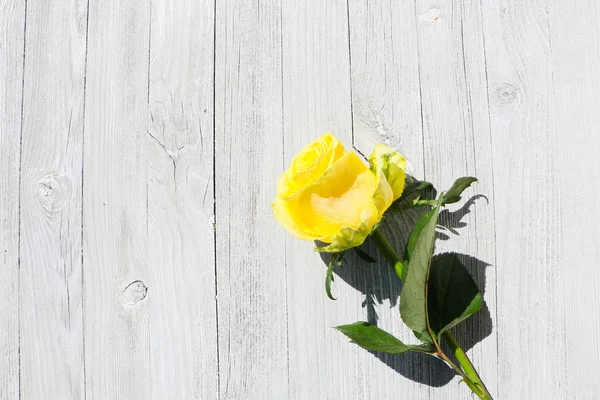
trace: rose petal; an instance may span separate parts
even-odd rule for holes
[[[344,226],[356,229],[363,223],[370,227],[379,221],[378,210],[373,200],[373,196],[379,183],[377,178],[363,163],[354,152],[349,152],[344,155],[334,166],[327,171],[319,181],[301,191],[295,196],[289,200],[288,209],[297,226],[302,221],[310,221],[310,227],[320,235],[319,240],[330,243],[334,235],[338,234]]]
[[[404,189],[406,176],[405,170],[406,166],[406,160],[400,153],[392,151],[388,146],[379,143],[375,148],[371,155],[369,157],[370,169],[375,172],[382,171],[393,192],[393,202],[401,196]]]
[[[301,218],[295,214],[295,210],[290,208],[290,201],[283,199],[275,199],[272,203],[272,208],[275,218],[282,226],[299,239],[306,240],[316,240],[322,236],[313,230],[314,229]]]
[[[326,133],[315,140],[301,150],[293,159],[290,168],[280,177],[277,187],[277,196],[280,198],[286,198],[291,197],[299,191],[320,179],[327,169],[334,165],[346,152],[343,145],[335,136],[330,133]]]

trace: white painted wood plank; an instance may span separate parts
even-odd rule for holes
[[[63,4],[41,1],[28,1],[25,58],[21,174],[20,315],[21,399],[53,398],[78,399],[84,396],[84,362],[82,300],[81,207],[82,154],[87,1],[76,0]]]
[[[148,282],[151,313],[149,318],[152,395],[154,399],[216,399],[218,374],[215,290],[213,151],[214,0],[198,1],[194,0],[152,1],[151,22],[149,104],[148,133],[151,137],[148,157],[148,233]]]
[[[564,353],[559,360],[567,365],[549,365],[544,377],[555,386],[568,385],[555,391],[570,399],[591,399],[597,397],[600,390],[597,361],[600,356],[600,338],[588,332],[596,332],[600,326],[600,301],[597,294],[600,283],[600,275],[597,266],[600,255],[598,244],[600,211],[591,204],[600,192],[600,178],[598,170],[598,155],[600,151],[600,77],[600,30],[597,23],[600,4],[596,1],[577,1],[567,3],[549,2],[549,27],[550,59],[552,67],[552,86],[549,99],[552,116],[547,158],[551,176],[556,182],[538,182],[538,191],[545,191],[558,186],[560,190],[560,201],[549,204],[550,208],[546,211],[550,225],[563,231],[552,235],[552,252],[562,252],[562,258],[557,257],[544,277],[548,285],[561,295],[552,305],[561,300],[565,304],[553,310],[552,322],[564,325],[564,329],[552,329],[546,351]]]
[[[423,145],[419,83],[416,22],[414,2],[373,2],[358,0],[349,2],[351,64],[352,68],[352,89],[354,136],[355,147],[367,157],[377,143],[384,143],[401,152],[409,160],[409,174],[423,178]],[[397,356],[386,355],[372,367],[369,380],[378,383],[372,385],[373,398],[393,398],[399,393],[410,399],[429,399],[429,388],[425,384],[433,384],[430,371],[433,363],[439,367],[437,361],[418,354],[406,354]],[[375,308],[379,318],[378,325],[400,338],[406,343],[416,343],[414,336],[400,319],[398,309],[398,297],[400,288],[396,276],[383,259],[376,268],[364,266],[373,273],[361,276],[377,286],[370,289],[383,295],[393,293],[391,301],[388,297]],[[416,220],[415,213],[398,217],[388,215],[381,228],[400,255],[407,241],[409,231]],[[373,248],[370,254],[378,254]]]
[[[153,296],[156,289],[149,285],[147,238],[148,234],[147,193],[147,148],[152,140],[147,133],[148,109],[148,75],[150,4],[146,1],[120,3],[96,1],[90,2],[84,147],[84,313],[86,358],[85,365],[87,398],[101,398],[146,399],[150,397],[152,385],[150,362],[153,356],[150,351],[148,317],[149,309],[147,296]]]
[[[285,238],[272,215],[270,204],[275,195],[275,183],[283,165],[281,54],[281,6],[279,2],[231,1],[217,1],[216,16],[216,101],[215,112],[216,202],[216,217],[220,399],[283,399],[288,397],[288,364],[287,359]]]
[[[363,295],[340,279],[336,279],[332,289],[339,301],[331,301],[325,296],[324,283],[326,266],[318,253],[313,251],[316,244],[299,240],[278,226],[276,232],[286,238],[287,289],[289,364],[289,399],[367,398],[371,383],[366,376],[373,363],[373,357],[354,345],[331,327],[367,318],[362,308]],[[283,96],[284,117],[283,142],[284,163],[274,170],[280,175],[289,165],[294,155],[316,137],[326,132],[332,132],[342,141],[348,150],[352,150],[351,102],[347,7],[346,0],[325,2],[313,1],[295,3],[285,2],[282,12]],[[357,266],[350,265],[349,270]]]
[[[449,222],[450,227],[457,226],[458,237],[450,233],[447,250],[460,252],[468,256],[464,260],[484,297],[485,305],[477,314],[455,329],[455,335],[465,349],[473,348],[468,354],[490,393],[495,397],[498,392],[498,357],[497,338],[500,327],[496,320],[496,311],[499,300],[496,296],[496,283],[499,266],[496,262],[496,235],[494,178],[495,174],[492,156],[492,141],[489,117],[489,111],[482,11],[483,4],[477,1],[457,2],[461,19],[461,32],[466,104],[463,116],[465,133],[463,141],[466,154],[466,173],[479,179],[469,191],[465,192],[462,202],[456,207],[461,211],[455,215],[443,219],[443,223]],[[463,223],[468,224],[464,229],[459,226]],[[462,212],[469,212],[462,218]],[[440,171],[445,167],[439,164]],[[458,175],[450,178],[456,179]]]
[[[499,361],[497,398],[568,398],[565,349],[565,295],[563,284],[565,266],[561,249],[563,234],[560,222],[561,190],[569,190],[559,184],[558,145],[554,123],[556,116],[561,110],[552,108],[552,75],[548,27],[547,4],[541,1],[525,2],[490,1],[483,6],[485,49],[487,63],[491,129],[493,150],[496,225],[497,283],[497,324]],[[578,385],[579,379],[568,383]]]
[[[414,2],[369,2],[365,0],[351,0],[349,4],[351,61],[352,67],[352,86],[354,137],[355,146],[367,156],[377,143],[384,143],[401,152],[407,157],[413,169],[412,174],[421,176],[423,172],[422,159],[422,134],[416,20]]]
[[[19,291],[18,287],[19,273],[19,179],[23,62],[25,18],[25,2],[16,0],[0,0],[0,172],[0,246],[0,293],[2,294],[0,302],[0,350],[3,360],[0,364],[0,397],[11,399],[19,398]]]
[[[91,1],[85,129],[83,133],[86,1],[78,0],[58,4],[28,0],[22,159],[20,146],[25,2],[0,0],[0,192],[0,291],[4,294],[0,319],[0,398],[17,398],[21,376],[22,398],[186,398],[255,398],[420,398],[467,398],[468,390],[454,382],[435,389],[414,382],[439,379],[438,364],[422,365],[423,360],[383,357],[393,368],[344,339],[329,327],[378,315],[381,326],[407,338],[386,291],[391,284],[382,264],[358,271],[354,258],[333,288],[340,299],[333,303],[322,293],[325,266],[312,247],[289,236],[273,221],[269,204],[275,193],[275,180],[303,144],[331,129],[350,147],[354,122],[354,145],[366,155],[376,142],[385,142],[404,152],[413,165],[413,173],[447,187],[457,175],[474,174],[481,182],[467,194],[483,193],[491,201],[477,200],[450,241],[440,243],[439,250],[457,249],[492,265],[486,269],[485,298],[494,321],[493,332],[469,352],[495,398],[591,398],[599,391],[594,366],[598,339],[587,335],[599,325],[594,262],[598,257],[596,211],[572,200],[591,198],[599,191],[594,155],[598,153],[599,31],[596,25],[597,3],[581,0],[573,5],[495,1],[382,4],[355,0],[305,3],[218,2],[217,9],[216,133],[219,343],[216,330],[213,212],[213,2],[184,0],[121,4]],[[21,206],[21,300],[18,296],[19,195]],[[84,214],[84,293],[81,286],[81,203]],[[377,298],[371,312],[360,306],[366,292]],[[485,335],[484,319],[468,327]],[[466,330],[457,330],[459,341],[472,341]],[[19,324],[22,369],[19,373]],[[386,229],[399,229],[394,220]]]
[[[424,178],[434,183],[438,191],[447,190],[456,178],[463,176],[475,176],[480,180],[475,188],[465,192],[462,202],[442,213],[440,223],[454,230],[446,232],[446,240],[437,240],[437,253],[452,251],[467,255],[466,264],[484,294],[486,305],[479,313],[454,330],[458,341],[467,351],[482,379],[492,394],[496,393],[497,357],[496,341],[497,331],[503,327],[492,327],[491,316],[495,316],[495,266],[485,267],[495,263],[493,206],[494,202],[490,136],[487,101],[484,49],[479,3],[475,1],[461,2],[437,2],[417,1],[416,6],[418,26],[418,48],[424,143]],[[432,398],[465,398],[470,392],[467,386],[450,383],[431,391]],[[444,382],[446,373],[439,367],[431,371],[434,381]],[[488,202],[481,198],[468,203],[469,199],[476,194],[487,196]]]

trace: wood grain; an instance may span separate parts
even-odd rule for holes
[[[148,135],[148,73],[150,14],[150,4],[146,1],[121,3],[119,2],[90,2],[89,21],[84,149],[83,219],[84,245],[84,306],[86,394],[88,398],[110,398],[143,399],[150,397],[152,388],[150,360],[156,355],[151,354],[149,335],[149,298],[161,291],[151,285],[148,264],[148,192],[147,181],[148,147],[152,140]]]
[[[466,263],[481,290],[485,292],[486,307],[467,323],[455,330],[457,340],[467,349],[477,344],[469,353],[489,391],[493,394],[497,393],[496,380],[497,368],[496,337],[497,331],[494,327],[495,305],[495,260],[493,208],[494,202],[494,188],[487,100],[484,48],[480,6],[477,1],[459,2],[441,2],[433,5],[424,1],[417,1],[419,71],[422,111],[424,159],[424,178],[434,183],[438,191],[447,190],[456,178],[463,176],[475,176],[480,180],[475,188],[464,193],[462,202],[444,211],[440,217],[440,225],[447,227],[439,235],[436,252],[455,251],[469,256]],[[460,398],[470,395],[466,385],[449,384],[430,393],[432,397]],[[435,381],[441,380],[442,368],[436,368],[431,371]],[[476,201],[476,194],[487,196]]]
[[[0,314],[0,350],[3,360],[0,364],[0,396],[11,399],[18,398],[20,366],[19,351],[20,347],[19,312],[19,183],[20,157],[20,140],[22,124],[22,95],[25,18],[25,1],[0,0],[0,172],[0,245],[0,292],[2,296],[0,302],[2,310]]]
[[[544,349],[546,353],[558,353],[556,361],[566,363],[544,372],[544,382],[551,382],[554,391],[570,399],[590,399],[598,396],[600,389],[597,360],[600,343],[596,335],[586,335],[587,327],[598,327],[600,323],[600,302],[596,293],[600,278],[596,265],[600,255],[598,240],[600,230],[596,222],[600,216],[596,207],[589,207],[586,202],[600,194],[600,186],[597,156],[600,152],[600,138],[598,134],[600,123],[600,82],[598,75],[600,64],[600,32],[595,15],[600,11],[599,3],[577,1],[568,5],[548,3],[548,31],[549,53],[552,70],[552,84],[548,101],[552,117],[549,122],[549,142],[545,143],[548,180],[543,181],[551,187],[538,186],[539,190],[559,190],[559,199],[548,204],[545,213],[549,227],[560,226],[562,232],[552,232],[546,239],[553,263],[545,270],[544,281],[555,297],[548,307],[552,307],[550,323],[554,324],[548,335],[549,342]]]
[[[401,152],[406,156],[411,164],[411,173],[416,176],[423,176],[423,140],[422,133],[417,33],[415,4],[411,2],[371,2],[364,0],[354,0],[349,2],[351,65],[352,63],[352,99],[354,134],[354,144],[363,154],[368,155],[377,143],[384,143]]]
[[[326,132],[333,132],[350,151],[352,147],[352,128],[347,7],[346,0],[325,2],[313,1],[288,4],[282,10],[283,104],[284,125],[283,134],[283,147],[278,150],[284,154],[284,163],[274,169],[280,175],[290,164],[293,156],[310,141]],[[314,252],[315,243],[300,241],[285,233],[286,245],[289,375],[290,383],[288,399],[366,397],[371,383],[365,378],[373,360],[365,361],[365,355],[332,327],[361,319],[363,296],[338,277],[332,287],[339,301],[331,301],[325,296],[324,283],[326,265],[318,253]],[[284,229],[278,226],[275,231],[277,235],[284,235]],[[341,375],[334,372],[343,368],[347,373]]]
[[[498,393],[497,398],[570,398],[567,392],[565,346],[565,294],[562,282],[564,269],[562,252],[558,250],[563,242],[563,226],[558,218],[561,208],[561,200],[557,158],[557,134],[554,127],[555,112],[552,107],[552,69],[546,2],[515,3],[502,1],[493,1],[483,8],[485,52],[487,63],[495,195],[497,277]]]
[[[285,238],[272,215],[270,204],[275,194],[275,183],[283,164],[281,49],[281,5],[279,1],[265,3],[249,0],[235,1],[218,1],[216,9],[215,156],[217,269],[220,399],[279,399],[288,397],[287,310],[286,285]]]
[[[75,0],[64,7],[55,2],[28,1],[25,57],[20,206],[21,210],[20,279],[21,399],[55,398],[82,398],[84,394],[84,363],[82,301],[82,209],[82,154],[87,1]]]
[[[349,5],[353,119],[355,148],[367,157],[377,143],[383,143],[402,153],[409,160],[409,174],[423,179],[423,143],[418,65],[417,32],[414,2],[386,2],[350,1]],[[431,360],[415,353],[396,356],[381,356],[381,367],[373,372],[372,380],[388,375],[371,389],[381,398],[391,398],[396,393],[403,393],[407,398],[429,399],[429,388],[423,384],[433,384],[429,370]],[[371,290],[376,293],[393,292],[392,298],[379,303],[376,310],[380,327],[392,333],[407,343],[415,343],[415,338],[399,317],[397,304],[400,287],[397,282],[397,278],[383,259],[375,270],[371,281],[377,284]],[[406,244],[407,234],[416,220],[416,213],[399,216],[388,216],[382,225],[382,229],[394,247],[399,250]],[[378,254],[373,248],[370,254]]]
[[[385,2],[351,1],[348,8],[349,17],[350,49],[352,77],[352,116],[354,131],[353,138],[356,149],[367,157],[377,143],[384,143],[405,155],[409,161],[410,174],[423,179],[423,144],[420,97],[415,6],[412,2]],[[393,398],[398,392],[411,399],[428,399],[430,389],[425,384],[435,385],[430,374],[431,363],[436,361],[417,354],[409,354],[394,356],[379,354],[372,364],[365,364],[370,372],[367,379],[369,391],[374,398]],[[375,317],[380,327],[392,333],[407,343],[417,342],[411,331],[403,325],[398,313],[398,298],[400,287],[397,278],[385,261],[378,257],[381,261],[375,266],[360,267],[361,260],[356,260],[352,267],[357,269],[357,279],[369,282],[365,287],[369,302],[367,316],[360,319],[371,319]],[[416,221],[417,213],[405,215],[388,216],[382,225],[383,231],[397,249],[402,249],[406,243],[409,230]],[[367,247],[372,255],[377,255],[377,251],[372,247]],[[355,352],[362,352],[357,346]]]
[[[368,156],[376,143],[386,143],[408,156],[411,175],[432,181],[442,191],[461,175],[480,178],[461,203],[442,215],[438,252],[454,250],[473,257],[463,257],[484,295],[486,307],[455,332],[496,399],[547,398],[589,400],[598,394],[599,325],[598,216],[592,200],[600,190],[597,168],[600,83],[600,33],[597,1],[546,2],[419,0],[415,2],[369,1],[146,0],[139,2],[0,0],[0,355],[0,398],[5,399],[165,399],[397,399],[463,399],[471,395],[439,361],[419,355],[390,356],[363,351],[330,327],[367,319],[410,343],[415,339],[398,317],[399,284],[383,261],[367,265],[351,254],[335,276],[333,301],[326,298],[323,285],[327,258],[313,252],[314,243],[295,240],[274,221],[270,206],[277,179],[299,149],[321,133],[332,131],[350,148]],[[417,212],[386,218],[382,228],[401,249]],[[363,248],[373,255],[377,254],[369,240]]]
[[[218,374],[215,290],[213,147],[214,132],[213,126],[214,26],[214,0],[152,1],[151,22],[148,135],[150,139],[148,154],[148,285],[151,290],[149,300],[149,333],[152,385],[152,397],[158,399],[216,399]]]

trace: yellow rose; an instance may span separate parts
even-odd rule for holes
[[[313,141],[293,158],[291,167],[280,177],[277,186],[277,197],[272,204],[274,214],[279,223],[297,237],[306,240],[317,240],[330,245],[316,250],[336,252],[360,245],[379,222],[387,208],[401,195],[404,188],[406,160],[398,153],[393,152],[386,146],[379,144],[369,158],[370,168],[366,166],[354,152],[347,152],[339,140],[331,134],[327,133]]]

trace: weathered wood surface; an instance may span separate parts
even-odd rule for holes
[[[24,78],[23,93],[23,121],[21,134],[20,203],[20,271],[19,275],[20,343],[20,392],[22,398],[44,398],[49,393],[59,393],[64,397],[79,398],[84,396],[84,331],[82,271],[82,197],[84,94],[86,44],[87,2],[79,0],[62,3],[55,2],[33,1],[27,3],[26,13]]]
[[[597,156],[600,152],[600,33],[597,2],[436,1],[390,2],[359,0],[305,1],[205,0],[86,1],[0,0],[0,355],[0,399],[166,399],[464,399],[471,394],[440,362],[419,355],[389,356],[364,352],[330,327],[359,320],[374,321],[408,341],[412,336],[397,317],[398,285],[384,263],[363,267],[352,257],[334,282],[335,302],[326,298],[323,287],[325,264],[311,243],[295,240],[273,220],[270,207],[277,178],[300,147],[328,130],[365,156],[378,141],[402,151],[410,161],[411,174],[446,187],[458,176],[475,175],[481,180],[465,197],[472,200],[441,215],[447,238],[439,241],[438,251],[455,250],[463,254],[487,301],[483,311],[456,332],[496,399],[595,399],[600,391],[598,376],[600,305],[596,291],[600,278],[597,267],[600,211],[592,203],[600,191]],[[399,247],[415,214],[405,219],[389,218],[383,226]]]
[[[4,360],[0,365],[0,394],[4,397],[13,399],[19,397],[20,363],[19,292],[19,225],[20,151],[20,134],[22,126],[23,74],[23,64],[25,20],[25,5],[24,1],[2,0],[0,4],[0,169],[0,241],[0,291],[2,300],[0,316],[0,352]]]

